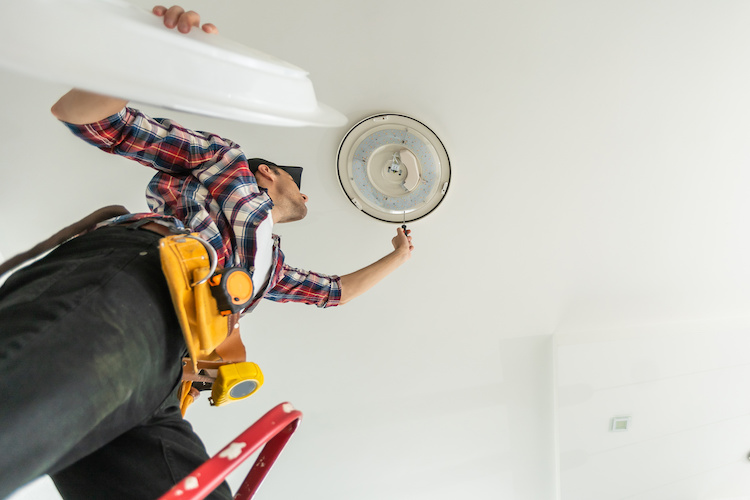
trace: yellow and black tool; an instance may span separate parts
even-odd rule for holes
[[[218,309],[222,316],[226,316],[241,311],[251,303],[253,295],[253,285],[251,276],[244,269],[235,267],[217,270],[208,280],[212,293],[217,303]]]
[[[211,393],[210,403],[214,406],[219,406],[239,400],[244,399],[255,393],[262,385],[264,381],[262,372],[256,363],[249,362],[235,363],[219,366],[216,378],[213,383]]]

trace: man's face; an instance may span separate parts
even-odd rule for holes
[[[272,198],[275,206],[283,207],[283,210],[286,215],[283,219],[275,222],[290,222],[303,219],[307,213],[307,205],[308,197],[302,194],[290,174],[280,169],[274,172],[276,176],[276,193]]]

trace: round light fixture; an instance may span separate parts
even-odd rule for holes
[[[198,29],[186,34],[164,28],[161,18],[142,8],[123,0],[28,0],[21,2],[1,2],[0,9],[3,18],[15,20],[0,32],[0,67],[69,86],[172,109],[247,122],[284,126],[342,126],[348,121],[344,115],[317,101],[313,86],[306,71],[293,65],[215,34],[207,34]],[[134,54],[154,54],[154,47],[158,47],[158,57],[133,57]],[[127,40],[127,43],[91,43],[96,40]],[[186,71],[185,68],[210,68],[210,71]],[[31,13],[35,14],[32,22],[25,22]]]
[[[413,221],[425,216],[434,210],[447,194],[450,178],[450,162],[444,145],[431,129],[415,119],[399,114],[377,114],[364,119],[358,123],[346,134],[339,148],[337,162],[339,180],[344,193],[357,208],[374,218],[388,222],[404,222]]]

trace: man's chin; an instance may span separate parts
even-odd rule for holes
[[[281,222],[292,222],[301,220],[305,218],[307,214],[307,208],[305,205],[304,207],[296,212],[284,221],[278,221]]]

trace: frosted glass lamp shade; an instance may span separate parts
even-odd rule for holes
[[[208,34],[195,29],[186,35],[164,27],[160,18],[145,10],[121,0],[24,0],[3,2],[0,12],[7,22],[0,32],[0,67],[79,88],[149,104],[205,115],[256,123],[287,126],[342,126],[347,118],[333,109],[318,102],[307,72],[295,66],[217,35]]]

